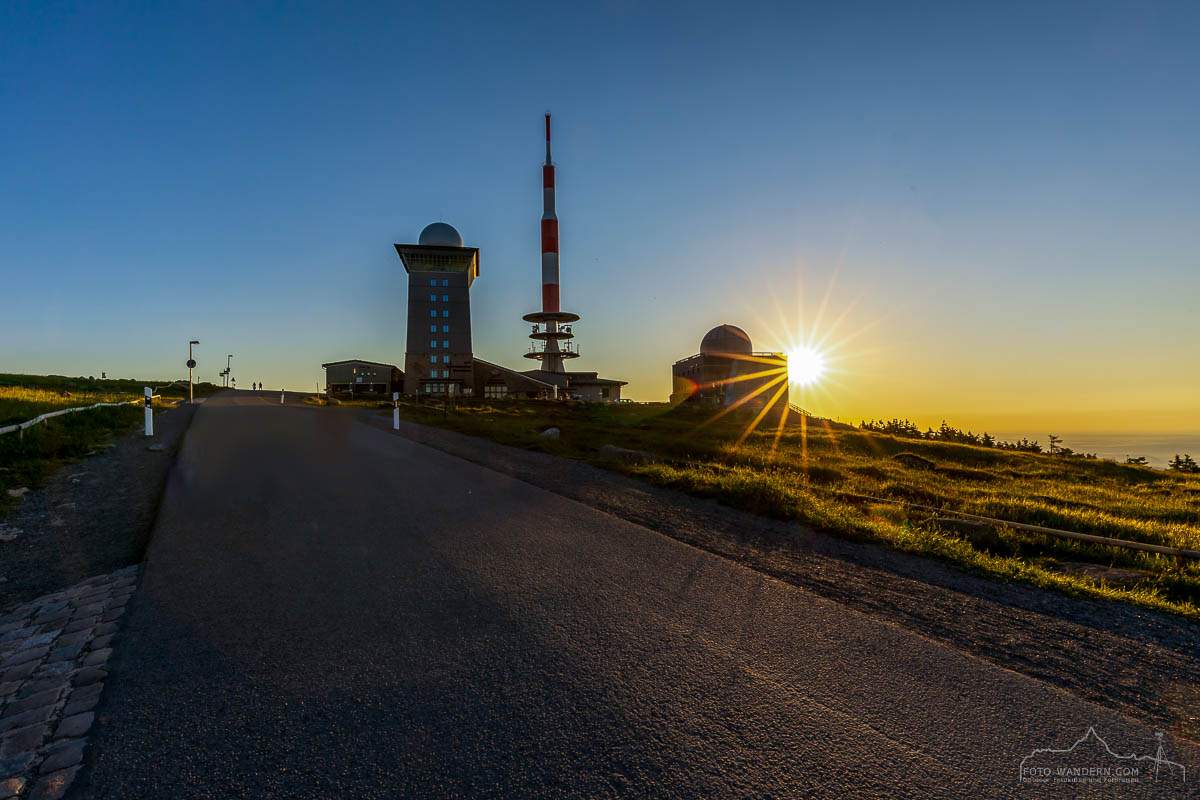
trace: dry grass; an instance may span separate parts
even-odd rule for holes
[[[112,392],[69,392],[20,386],[0,386],[0,426],[21,422],[32,418],[44,413],[72,407],[86,406],[98,403],[109,403],[128,402],[137,400],[139,396],[130,393]]]

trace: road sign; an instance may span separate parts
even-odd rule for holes
[[[196,361],[193,359],[187,359],[186,366],[190,369],[194,369],[196,366]]]

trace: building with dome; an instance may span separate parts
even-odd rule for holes
[[[776,352],[755,352],[749,335],[736,325],[722,324],[708,331],[701,340],[699,353],[676,362],[672,366],[673,389],[670,399],[673,404],[693,403],[717,407],[739,406],[758,410],[774,400],[772,407],[781,410],[788,406],[787,355]]]
[[[539,363],[537,369],[518,371],[474,358],[471,321],[471,288],[480,274],[480,249],[466,246],[460,233],[448,222],[432,222],[421,231],[416,244],[395,244],[395,249],[409,277],[406,349],[402,377],[403,393],[410,396],[450,396],[556,398],[600,402],[618,402],[624,381],[602,378],[595,372],[567,371],[563,363],[581,355],[573,343],[573,327],[581,316],[559,308],[558,230],[554,207],[554,169],[550,157],[550,117],[546,116],[546,162],[543,168],[543,193],[541,290],[542,310],[524,315],[524,321],[533,325],[530,338],[538,344],[523,356]],[[327,364],[327,386],[337,377],[336,386],[357,380],[359,361]]]
[[[421,231],[417,244],[396,244],[395,248],[409,276],[408,316],[404,373],[404,393],[411,395],[422,393],[460,393],[472,384],[473,361],[470,318],[470,288],[480,272],[479,249],[464,246],[463,238],[453,226],[443,222],[433,222]]]
[[[479,248],[465,246],[463,238],[454,227],[444,222],[434,222],[423,229],[416,244],[396,244],[395,248],[409,276],[407,336],[402,381],[404,394],[411,396],[550,397],[557,391],[553,385],[510,369],[474,357],[471,321],[471,288],[480,271]]]

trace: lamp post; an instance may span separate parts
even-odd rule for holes
[[[194,404],[193,395],[193,370],[196,365],[193,355],[192,347],[201,343],[197,340],[190,340],[188,345],[189,349],[187,364],[189,372],[189,392],[188,399],[189,405]]]

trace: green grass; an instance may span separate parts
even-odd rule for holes
[[[25,420],[46,412],[68,407],[88,405],[99,402],[119,402],[143,397],[144,387],[149,386],[164,398],[182,399],[187,396],[186,382],[181,385],[165,385],[172,382],[165,380],[101,379],[80,377],[24,375],[0,373],[0,427]],[[192,388],[196,397],[208,396],[221,388],[209,383],[198,383]]]
[[[6,386],[0,386],[0,427],[28,420],[45,413],[67,408],[91,405],[97,403],[116,403],[136,401],[138,396],[129,393],[111,392],[77,392],[65,393],[53,390]]]
[[[0,517],[17,503],[6,491],[23,487],[36,488],[64,464],[112,446],[118,438],[139,428],[144,420],[141,403],[118,407],[94,409],[53,418],[23,431],[0,435]],[[143,386],[160,387],[165,381],[153,382],[0,374],[0,427],[21,422],[50,411],[102,402],[124,402],[143,398]],[[158,409],[175,406],[187,394],[185,386],[159,390],[161,398],[154,401]],[[200,393],[205,394],[216,388],[206,383]]]
[[[402,405],[404,417],[517,446],[590,461],[658,485],[717,500],[752,513],[801,522],[844,537],[881,542],[902,551],[937,557],[985,574],[1085,596],[1117,599],[1200,618],[1200,564],[1163,556],[1026,533],[1003,527],[972,529],[949,521],[942,515],[852,496],[858,495],[1169,546],[1200,549],[1200,478],[1095,460],[1008,451],[943,442],[905,439],[811,421],[802,429],[794,417],[777,438],[774,424],[766,424],[736,445],[750,419],[735,413],[708,425],[712,411],[655,405],[578,405],[526,402],[460,404],[444,417],[440,406]],[[606,460],[598,450],[605,444],[644,451],[654,456],[648,464]],[[911,469],[893,457],[910,452],[935,463],[934,470]],[[548,426],[561,428],[557,441],[537,435]]]

